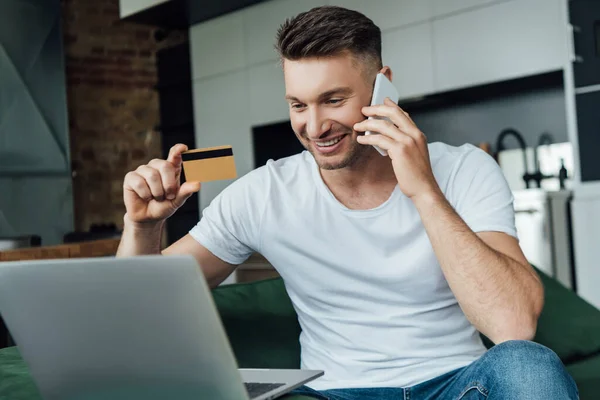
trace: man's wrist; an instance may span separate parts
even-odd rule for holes
[[[126,212],[123,218],[124,222],[124,229],[129,230],[136,233],[147,234],[151,234],[159,232],[162,230],[164,224],[164,220],[143,222],[132,221]]]
[[[436,187],[417,195],[413,196],[411,199],[419,211],[442,205],[448,202],[445,196],[439,188],[440,187]]]

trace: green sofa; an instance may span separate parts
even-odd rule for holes
[[[300,331],[296,315],[280,278],[257,282],[222,286],[212,292],[240,367],[261,368],[297,368],[300,363],[300,349],[298,339]],[[600,312],[595,308],[553,280],[540,273],[545,287],[546,304],[538,326],[536,341],[554,350],[560,357],[578,384],[581,400],[600,399]],[[16,348],[12,347],[0,350],[0,400],[32,400],[40,397]],[[302,396],[286,396],[286,400],[309,399]]]

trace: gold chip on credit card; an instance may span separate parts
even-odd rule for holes
[[[207,182],[211,181],[233,179],[237,177],[235,163],[233,155],[232,146],[221,146],[217,147],[190,150],[181,154],[183,163],[183,168],[186,182]]]

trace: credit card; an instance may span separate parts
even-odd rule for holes
[[[196,149],[185,152],[181,154],[183,163],[183,168],[186,182],[207,182],[211,181],[233,179],[237,177],[236,169],[233,154],[232,146],[220,146],[201,149]]]

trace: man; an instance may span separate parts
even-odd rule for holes
[[[282,275],[301,324],[302,368],[324,370],[326,375],[298,392],[322,399],[384,398],[447,399],[576,399],[578,390],[555,353],[531,341],[543,304],[543,287],[524,256],[516,238],[511,191],[491,156],[472,146],[453,147],[439,143],[431,144],[406,113],[388,99],[384,105],[369,107],[375,77],[379,71],[392,80],[392,71],[381,62],[381,33],[371,20],[359,13],[336,7],[319,7],[285,22],[277,34],[277,48],[281,56],[292,127],[307,152],[268,164],[231,183],[205,210],[201,220],[188,235],[164,250],[162,254],[194,254],[211,286],[216,286],[254,251],[262,253]],[[118,256],[159,253],[161,224],[200,186],[193,183],[178,184],[184,145],[175,145],[166,160],[154,160],[125,176],[125,228]],[[497,345],[486,352],[479,331]],[[382,157],[372,145],[388,150],[389,157]],[[364,118],[371,116],[388,117],[391,121]],[[380,134],[364,136],[367,129]]]

